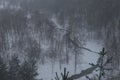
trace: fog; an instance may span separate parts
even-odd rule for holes
[[[120,68],[120,58],[119,60],[120,54],[119,55],[120,48],[120,35],[119,37],[120,31],[120,0],[18,0],[0,0],[0,61],[1,59],[0,66],[3,62],[7,68],[5,73],[0,73],[0,79],[7,80],[10,78],[10,80],[34,80],[37,78],[39,80],[57,80],[55,72],[56,72],[62,77],[60,74],[65,68],[69,71],[68,80],[75,75],[80,74],[78,80],[89,80],[85,77],[90,75],[91,79],[95,78],[97,80],[119,80]],[[97,68],[93,69],[96,65],[100,65],[100,60],[101,58],[104,64],[111,56],[113,61],[109,65],[105,65],[105,70],[109,67],[112,68],[112,71],[104,71],[103,70],[104,76],[100,74],[102,74],[101,66],[98,66],[97,67],[101,73],[96,73],[96,69]],[[91,72],[88,75],[86,70],[90,69],[88,68],[92,68]],[[1,75],[3,75],[8,79],[4,79]],[[106,53],[103,57],[101,53]],[[34,77],[34,73],[39,73],[36,75]],[[25,70],[27,74],[23,74]],[[14,78],[12,74],[16,75]],[[92,67],[91,67],[90,63],[92,63]],[[11,66],[13,65],[19,65],[17,66]],[[31,65],[33,67],[27,67]],[[97,76],[95,76],[99,74],[99,78]],[[31,79],[30,79],[31,75],[33,75]],[[29,77],[24,76],[29,75]],[[82,77],[80,77],[81,75],[82,73]],[[3,68],[4,70],[4,65]]]

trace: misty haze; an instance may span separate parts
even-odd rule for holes
[[[120,80],[120,0],[0,0],[0,80]]]

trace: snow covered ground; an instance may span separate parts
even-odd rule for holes
[[[52,68],[52,64],[51,63],[47,63],[43,65],[39,65],[39,69],[38,70],[39,74],[38,78],[41,79],[42,78],[44,80],[49,80],[54,79],[55,75],[55,72],[58,72],[58,75],[61,76],[60,73],[63,72],[64,67],[66,67],[69,72],[70,72],[69,76],[74,75],[75,74],[74,69],[74,58],[75,57],[71,58],[70,62],[67,66],[67,64],[62,65],[62,69],[60,71],[59,65],[60,64],[56,62],[53,67],[53,71]],[[83,50],[83,54],[81,56],[81,60],[79,65],[77,65],[77,69],[76,73],[80,73],[81,71],[82,70],[83,70],[90,67],[89,63],[96,63],[97,59],[98,59],[99,55],[95,53],[89,52],[85,50]],[[101,44],[96,42],[97,41],[87,41],[85,46],[84,47],[88,48],[94,51],[98,52],[102,49],[102,45]],[[86,80],[86,78],[82,77],[84,78],[79,79],[82,80]]]

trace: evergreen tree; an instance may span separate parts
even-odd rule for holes
[[[63,80],[69,80],[68,77],[69,71],[66,71],[66,68],[64,68],[64,73],[61,73],[62,79]],[[58,75],[56,71],[56,75],[55,80],[60,80],[59,76]]]
[[[7,80],[7,69],[6,65],[3,60],[1,56],[0,57],[0,80]]]
[[[20,62],[18,58],[18,56],[14,55],[9,63],[9,79],[12,80],[20,80],[20,73],[19,75],[20,67]]]
[[[89,80],[102,80],[107,76],[107,72],[113,69],[109,66],[112,62],[112,56],[109,57],[107,54],[107,52],[106,52],[104,47],[100,53],[99,52],[100,58],[98,59],[97,66],[98,64],[98,69],[95,71],[98,71],[98,75],[97,73],[95,77],[94,75],[94,78],[91,78],[88,76],[85,77]],[[90,64],[91,66],[95,66],[95,64],[91,63]]]
[[[21,67],[21,71],[20,72],[22,80],[36,80],[36,76],[38,75],[37,71],[36,60],[32,58],[27,60],[26,60],[22,63]]]

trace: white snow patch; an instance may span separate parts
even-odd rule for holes
[[[39,70],[38,68],[39,76],[36,78],[46,80],[52,80],[50,79],[56,80],[54,79],[55,77],[55,72],[58,72],[58,75],[61,76],[61,74],[59,73],[63,72],[64,68],[65,67],[66,67],[70,74],[68,75],[70,76],[75,74],[78,73],[82,72],[80,71],[86,69],[90,67],[89,63],[96,63],[97,59],[98,59],[99,55],[94,53],[83,50],[83,54],[81,55],[82,59],[81,64],[77,65],[77,69],[76,73],[74,71],[74,56],[72,57],[69,64],[68,65],[66,64],[62,64],[62,67],[60,71],[60,66],[59,62],[56,62],[53,66],[53,72],[52,69],[52,63],[50,61],[47,63],[43,65],[39,65]],[[98,52],[102,49],[102,45],[97,43],[98,42],[92,41],[88,41],[84,47],[88,48],[94,51]],[[84,77],[83,77],[81,78],[79,79],[81,80],[88,80]]]

